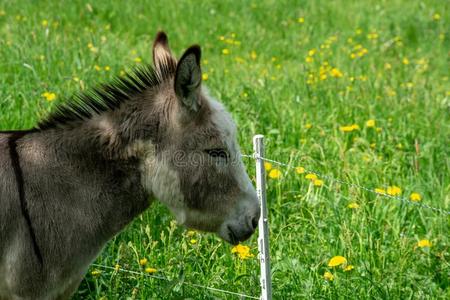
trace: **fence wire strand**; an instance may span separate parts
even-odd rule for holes
[[[122,268],[121,267],[117,268],[109,266],[107,266],[99,264],[92,264],[91,266],[107,270],[113,270],[111,271],[126,273],[135,275],[144,276],[150,278],[161,280],[170,281],[168,278],[161,276],[154,275],[145,273],[140,271],[135,271]],[[182,281],[181,280],[181,284],[212,291],[230,295],[238,296],[242,298],[255,299],[259,299],[261,298],[257,297],[236,292],[205,286],[198,284]]]
[[[378,192],[373,189],[358,184],[345,181],[310,169],[304,168],[304,172],[314,174],[319,177],[345,185],[369,192],[378,195],[399,201],[408,205],[412,205],[421,208],[427,209],[450,216],[450,211],[430,206],[426,204],[410,201],[404,197],[400,197]],[[92,266],[106,270],[111,270],[117,272],[132,274],[160,280],[171,281],[165,277],[145,273],[141,271],[135,271],[126,269],[119,267],[119,268],[97,264],[92,264]],[[257,297],[240,293],[217,288],[215,288],[189,282],[181,281],[181,284],[197,288],[204,289],[225,294],[237,296],[242,298],[253,299],[261,299]],[[259,156],[255,154],[252,155],[242,154],[242,157],[254,159],[258,159],[291,169],[296,167],[289,164],[271,159]]]
[[[427,209],[446,215],[450,215],[450,211],[443,209],[430,206],[429,205],[417,202],[413,202],[404,197],[390,195],[386,193],[382,193],[378,192],[373,189],[354,183],[349,182],[339,179],[333,177],[329,175],[323,174],[310,169],[304,168],[305,172],[308,173],[315,174],[315,175],[328,180],[340,183],[341,184],[359,189],[378,195],[382,196],[399,201],[403,203],[421,208]],[[250,158],[255,159],[260,159],[264,161],[289,168],[296,168],[289,164],[270,159],[269,158],[261,157],[255,154],[252,155],[242,154],[242,157]]]

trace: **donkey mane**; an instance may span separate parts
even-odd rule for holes
[[[134,96],[140,94],[145,90],[159,85],[175,73],[176,67],[173,63],[167,62],[166,64],[160,65],[158,70],[155,70],[151,64],[136,68],[122,77],[116,77],[110,82],[99,85],[84,92],[78,93],[71,97],[69,101],[57,106],[55,110],[37,124],[36,130],[46,130],[69,124],[76,121],[82,121],[90,118],[103,112],[110,111],[117,109],[120,105]]]

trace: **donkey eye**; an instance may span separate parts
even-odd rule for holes
[[[229,154],[228,153],[225,149],[216,148],[214,149],[208,149],[204,150],[208,155],[214,158],[222,158],[226,160],[229,158]]]

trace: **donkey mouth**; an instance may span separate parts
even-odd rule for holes
[[[228,233],[229,240],[228,241],[230,244],[235,245],[240,244],[238,243],[247,240],[253,234],[254,230],[244,232],[242,235],[238,236],[235,232],[230,225],[227,225]]]
[[[227,227],[229,235],[229,240],[230,238],[229,242],[233,245],[237,245],[239,242],[237,238],[230,225],[227,226]]]

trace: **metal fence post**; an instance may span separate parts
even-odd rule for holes
[[[272,287],[270,263],[269,246],[268,210],[267,209],[265,183],[265,170],[263,158],[264,156],[264,135],[254,135],[253,142],[256,164],[256,189],[260,204],[261,214],[259,222],[259,231],[258,244],[261,272],[260,276],[261,290],[261,300],[272,300]]]

